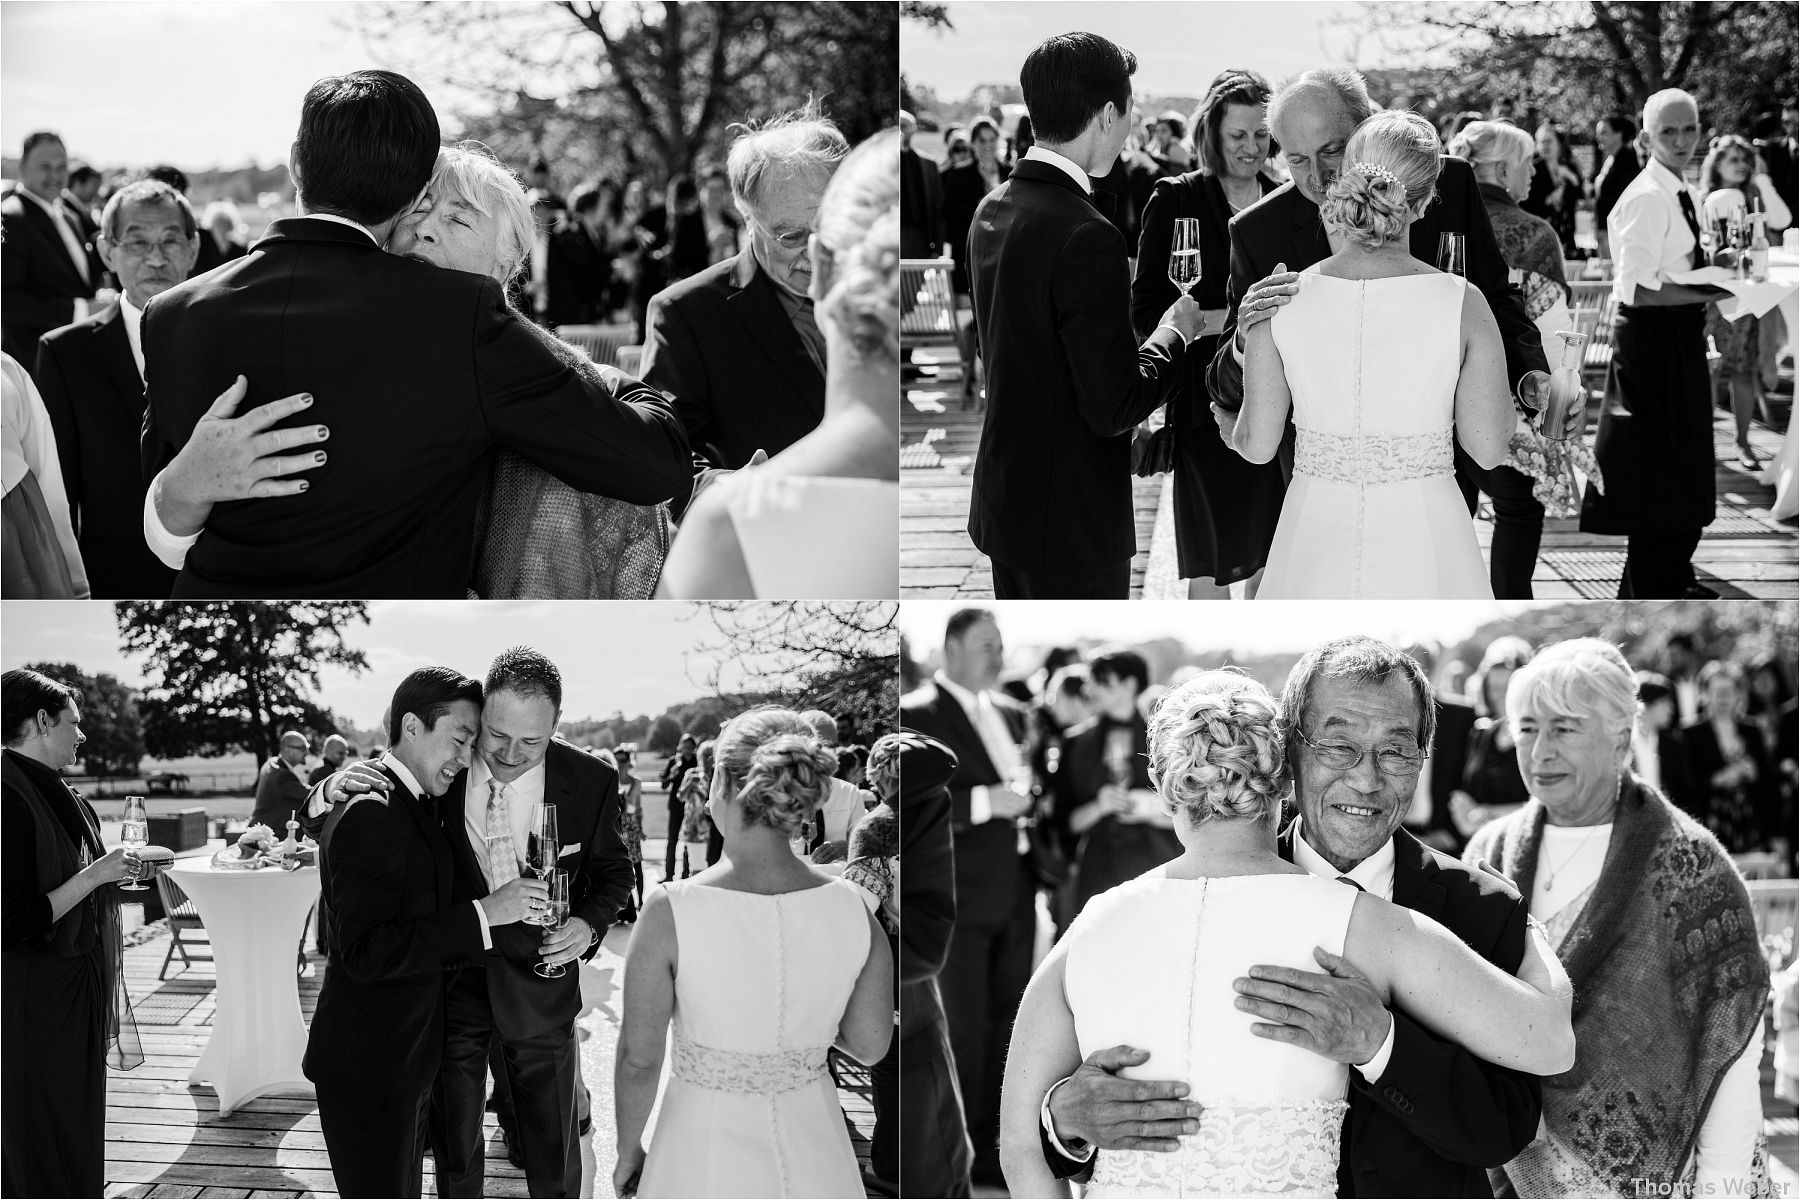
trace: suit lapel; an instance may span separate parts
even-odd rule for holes
[[[145,387],[132,354],[120,306],[116,304],[97,317],[95,335],[100,354],[115,385],[117,396],[134,426],[142,423],[145,406]]]
[[[958,700],[942,688],[934,684],[940,716],[946,727],[954,730],[971,752],[965,759],[971,759],[978,756],[980,764],[985,768],[984,774],[991,779],[998,779],[998,772],[987,751],[985,742]]]
[[[1394,903],[1435,919],[1440,919],[1445,905],[1446,891],[1435,879],[1437,869],[1424,845],[1403,829],[1396,832],[1393,841],[1395,852]]]
[[[818,419],[823,416],[823,392],[822,377],[789,319],[773,283],[751,257],[753,251],[746,249],[740,253],[750,265],[751,276],[747,284],[734,290],[728,298],[728,305],[739,318],[755,342],[761,346],[789,382],[792,395]],[[741,277],[745,267],[741,264],[733,272],[734,282]]]
[[[31,226],[54,254],[55,258],[66,278],[64,282],[72,290],[71,294],[81,293],[86,286],[82,279],[81,271],[72,258],[54,220],[34,198],[21,195],[19,201]]]
[[[388,775],[394,780],[399,801],[425,841],[433,862],[435,876],[434,883],[438,909],[447,909],[453,901],[452,888],[454,866],[451,849],[442,829],[432,815],[423,799],[415,795],[391,770]]]
[[[441,819],[440,824],[458,868],[466,874],[476,897],[481,898],[487,894],[486,880],[469,839],[467,821],[469,804],[474,802],[468,785],[470,772],[464,769],[438,803]]]

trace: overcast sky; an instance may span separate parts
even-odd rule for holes
[[[1232,66],[1258,70],[1275,81],[1310,67],[1342,64],[1355,45],[1354,30],[1332,24],[1335,17],[1355,18],[1363,5],[1335,0],[1212,0],[1205,2],[1158,0],[984,0],[947,4],[954,30],[928,30],[916,22],[902,22],[901,63],[910,83],[928,83],[944,100],[959,100],[980,83],[1017,83],[1021,61],[1034,45],[1055,34],[1079,30],[1101,34],[1136,54],[1139,63],[1132,84],[1139,93],[1201,95],[1219,71]],[[1363,57],[1377,56],[1362,65],[1401,65],[1379,59],[1379,49],[1370,43]]]
[[[556,661],[564,680],[563,719],[604,718],[621,709],[627,716],[659,713],[670,704],[704,695],[702,668],[710,656],[683,656],[699,643],[717,640],[711,619],[689,604],[668,602],[371,602],[369,623],[348,628],[347,644],[365,651],[370,669],[358,676],[337,668],[321,672],[322,703],[364,728],[376,728],[400,679],[421,665],[443,665],[480,679],[497,653],[512,645],[529,644]],[[89,674],[111,673],[130,685],[143,686],[142,656],[125,656],[109,602],[8,602],[3,608],[4,642],[0,650],[0,670],[35,661],[72,662]]]

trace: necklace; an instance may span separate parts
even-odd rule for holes
[[[1553,864],[1545,874],[1544,889],[1546,895],[1552,891],[1557,874],[1568,867],[1582,852],[1591,841],[1598,830],[1604,826],[1611,824],[1611,818],[1616,816],[1619,791],[1622,781],[1616,776],[1615,783],[1615,795],[1608,821],[1590,827],[1588,833],[1579,840],[1574,849],[1566,856],[1560,864]]]

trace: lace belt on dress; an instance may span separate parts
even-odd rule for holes
[[[725,1050],[693,1042],[677,1032],[673,1038],[672,1073],[674,1077],[709,1090],[755,1095],[778,1095],[803,1088],[827,1073],[828,1044],[759,1054]]]
[[[1341,436],[1297,426],[1294,472],[1321,479],[1361,485],[1385,484],[1453,474],[1453,427],[1447,426],[1443,429],[1415,435],[1383,436],[1379,435]]]
[[[1099,1151],[1091,1191],[1181,1196],[1229,1196],[1282,1195],[1332,1197],[1336,1194],[1341,1126],[1348,1107],[1345,1101],[1321,1100],[1301,1102],[1261,1101],[1204,1105],[1197,1133],[1184,1137],[1174,1153]]]

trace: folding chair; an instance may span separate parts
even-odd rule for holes
[[[158,977],[159,981],[164,979],[173,956],[179,951],[183,959],[184,969],[191,965],[194,958],[213,961],[211,953],[190,955],[189,946],[198,943],[210,945],[209,937],[184,938],[182,933],[204,932],[204,925],[192,902],[181,888],[164,872],[158,872],[156,882],[165,910],[171,936],[171,941]]]

